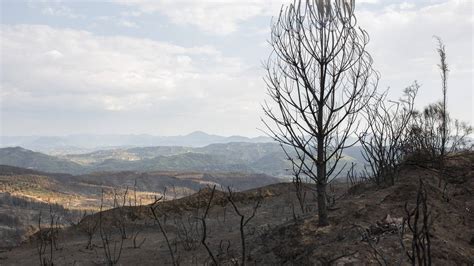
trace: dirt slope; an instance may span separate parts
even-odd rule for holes
[[[409,264],[400,246],[400,236],[396,230],[380,230],[380,224],[384,224],[389,214],[394,220],[405,216],[404,208],[405,202],[411,208],[415,202],[419,179],[424,180],[433,221],[431,233],[433,265],[472,265],[474,261],[474,246],[472,240],[474,233],[474,177],[473,172],[474,156],[472,154],[452,159],[448,164],[448,170],[445,174],[414,166],[406,166],[396,184],[391,187],[379,188],[366,184],[351,188],[348,192],[346,184],[334,184],[330,191],[338,198],[329,213],[331,226],[318,227],[316,207],[312,193],[308,192],[309,213],[301,215],[291,184],[278,184],[235,194],[235,200],[241,212],[247,217],[251,214],[256,198],[262,199],[256,215],[245,228],[247,259],[248,265],[325,265],[333,263],[337,265],[351,264],[356,265],[378,264],[377,260],[385,260],[389,265]],[[102,214],[105,230],[112,230],[119,220],[126,225],[127,236],[119,261],[120,265],[168,265],[172,263],[166,243],[158,227],[152,218],[149,205],[109,210]],[[200,243],[202,229],[198,217],[202,217],[210,190],[204,190],[199,193],[181,199],[157,204],[160,218],[169,239],[177,261],[182,265],[199,265],[210,263],[209,255]],[[218,261],[224,265],[231,265],[240,260],[241,248],[239,229],[239,218],[227,201],[223,192],[217,192],[207,219],[208,236],[206,241]],[[58,237],[59,249],[54,252],[54,261],[58,264],[94,265],[104,263],[104,252],[98,232],[93,240],[93,249],[85,249],[87,238],[81,229],[89,222],[98,220],[98,215],[86,217],[80,225],[62,231]],[[37,265],[36,241],[32,240],[15,249],[0,253],[0,265]],[[137,242],[145,241],[140,248],[133,248],[133,234],[137,232]],[[444,184],[437,186],[441,177],[450,181],[443,196]],[[409,244],[410,233],[405,233],[405,244]],[[120,243],[118,230],[114,239]]]
[[[297,264],[324,264],[332,261],[341,264],[349,263],[362,264],[375,264],[384,260],[389,264],[408,263],[400,245],[400,237],[397,231],[378,232],[377,223],[383,224],[387,215],[393,218],[401,218],[405,216],[404,205],[406,201],[411,207],[415,202],[419,178],[425,181],[433,222],[431,234],[432,257],[435,265],[472,265],[474,261],[474,214],[474,177],[471,172],[462,183],[448,185],[448,200],[442,196],[442,190],[437,185],[438,174],[429,171],[412,168],[404,171],[403,177],[396,186],[383,189],[365,186],[362,191],[354,195],[347,194],[340,199],[330,213],[330,226],[322,228],[317,227],[317,216],[313,215],[296,222],[291,222],[278,226],[267,233],[261,238],[261,244],[256,253],[256,263]],[[406,232],[404,237],[406,245],[411,240],[410,234]],[[363,240],[367,235],[368,229],[371,233],[370,240],[372,247],[367,240]],[[376,259],[375,250],[380,254]]]

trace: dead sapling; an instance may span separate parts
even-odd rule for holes
[[[366,178],[364,178],[362,174],[357,172],[355,166],[356,168],[356,163],[352,162],[350,167],[346,174],[346,182],[348,186],[348,190],[352,187],[356,185],[361,184],[366,181],[367,181]]]
[[[40,265],[54,265],[54,251],[59,249],[57,242],[59,231],[59,223],[58,218],[54,213],[52,209],[52,205],[49,205],[49,211],[50,215],[49,228],[43,230],[41,226],[42,222],[42,214],[40,210],[38,221],[38,228],[39,230],[37,234],[37,252],[39,256]],[[48,255],[45,254],[49,249]]]
[[[126,221],[126,212],[125,208],[127,201],[127,200],[129,188],[128,185],[122,196],[122,203],[118,202],[117,211],[118,209],[118,215],[119,215],[118,219],[115,219],[115,225],[119,230],[121,234],[121,236],[124,240],[128,238],[127,234]]]
[[[306,197],[307,192],[305,188],[305,184],[302,179],[303,174],[303,165],[305,158],[306,154],[303,154],[301,159],[294,158],[284,149],[282,149],[285,153],[292,166],[293,176],[292,182],[295,188],[295,193],[303,216],[307,210],[305,205]],[[292,204],[293,217],[296,221],[296,215],[294,209],[293,202]]]
[[[41,210],[38,217],[38,228],[39,230],[37,234],[37,239],[36,243],[37,247],[37,252],[39,257],[40,263],[40,265],[52,265],[52,255],[51,253],[51,258],[49,260],[46,256],[46,252],[48,245],[48,240],[47,242],[48,236],[48,232],[46,231],[43,232],[41,225],[42,219],[41,220],[42,216]]]
[[[403,240],[403,235],[401,235],[401,244],[412,265],[431,265],[431,241],[430,232],[433,221],[431,218],[431,212],[428,207],[427,200],[428,199],[426,189],[422,180],[420,178],[417,194],[416,204],[414,208],[410,210],[407,202],[405,205],[406,219],[406,223],[411,233],[411,250],[406,249]]]
[[[142,241],[140,241],[138,240],[138,236],[142,231],[143,230],[139,228],[132,232],[132,236],[133,246],[134,249],[139,249],[143,245],[146,240],[146,237],[143,238]]]
[[[177,229],[177,236],[178,240],[182,245],[185,251],[190,251],[196,249],[199,243],[201,237],[200,234],[199,222],[199,218],[191,216],[181,217],[178,219],[174,219],[174,223]]]
[[[92,241],[97,230],[99,226],[99,220],[97,219],[93,216],[87,216],[87,211],[84,211],[83,218],[82,218],[79,226],[80,230],[86,234],[87,236],[87,243],[85,248],[88,249],[92,250],[93,249],[93,245]]]
[[[202,217],[200,218],[202,226],[202,232],[201,243],[205,248],[211,260],[213,265],[218,265],[218,263],[215,256],[211,250],[206,242],[207,234],[207,228],[206,219],[208,215],[211,205],[213,199],[215,194],[215,190],[216,186],[214,185],[211,191],[208,202],[207,201],[206,209]]]
[[[228,194],[227,198],[233,207],[235,212],[240,218],[240,226],[241,250],[241,266],[245,266],[246,260],[246,251],[245,234],[244,230],[247,224],[255,217],[257,209],[260,207],[261,201],[261,196],[257,197],[257,201],[255,205],[253,206],[251,215],[249,215],[246,219],[244,214],[240,211],[236,204],[234,199],[234,195],[231,190],[229,186],[228,188]]]
[[[416,82],[404,89],[403,97],[396,101],[387,99],[388,91],[373,96],[363,110],[363,114],[366,120],[367,127],[363,132],[359,134],[359,140],[361,144],[362,150],[361,154],[367,164],[366,173],[370,180],[377,185],[394,185],[399,173],[402,164],[406,158],[406,144],[408,140],[410,126],[413,119],[415,101],[419,86]]]
[[[104,252],[105,261],[107,265],[116,265],[120,258],[122,253],[124,240],[121,230],[119,228],[120,237],[116,237],[114,233],[114,226],[104,225],[103,198],[104,193],[102,189],[100,210],[99,213],[99,231]],[[108,213],[112,216],[115,209]],[[114,206],[115,204],[115,198],[114,200]],[[115,219],[115,217],[112,218]]]
[[[162,234],[165,239],[169,252],[172,262],[173,266],[178,266],[177,260],[175,259],[175,255],[172,247],[165,229],[162,224],[158,216],[157,212],[159,211],[157,202],[158,203],[160,200],[164,199],[164,196],[163,196],[159,198],[156,198],[154,203],[150,205],[150,209],[154,219],[158,225],[159,228]]]

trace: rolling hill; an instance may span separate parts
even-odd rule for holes
[[[117,197],[131,205],[142,204],[148,204],[158,197],[164,196],[166,200],[180,198],[195,193],[211,184],[222,188],[231,187],[235,190],[239,191],[263,186],[279,182],[281,179],[261,174],[189,172],[179,171],[167,172],[163,171],[147,172],[135,172],[131,171],[115,172],[103,172],[74,176],[67,174],[49,173],[11,166],[0,165],[0,247],[16,245],[27,238],[33,226],[37,225],[40,213],[49,213],[49,205],[53,208],[55,213],[60,217],[62,226],[67,226],[71,223],[79,221],[84,211],[93,212],[97,211],[102,203],[105,209],[115,207]]]
[[[122,134],[97,135],[91,134],[79,134],[64,136],[2,136],[0,139],[0,147],[20,146],[29,149],[46,153],[53,154],[84,153],[104,149],[111,149],[121,147],[154,146],[174,146],[201,147],[215,143],[245,142],[254,143],[272,142],[270,138],[261,136],[259,137],[251,138],[240,136],[230,136],[228,137],[210,134],[200,131],[196,131],[189,134],[180,136],[158,136],[143,134],[138,135]]]
[[[80,173],[84,171],[84,167],[76,163],[69,160],[60,158],[29,150],[19,147],[9,147],[0,149],[0,164],[13,166],[37,170],[48,172],[71,173]]]
[[[278,143],[261,143],[233,142],[229,143],[212,144],[204,147],[165,146],[122,148],[95,151],[83,154],[72,154],[57,156],[51,156],[17,147],[0,149],[0,163],[3,164],[33,169],[41,171],[75,174],[81,174],[105,171],[139,171],[143,172],[154,171],[190,171],[258,173],[282,177],[287,177],[292,174],[287,170],[292,167]],[[347,154],[341,161],[339,167],[343,167],[344,163],[357,162],[363,160],[360,155],[360,147],[355,146],[347,150]]]

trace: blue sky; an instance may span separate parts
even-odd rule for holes
[[[192,0],[41,1],[23,1],[1,0],[1,103],[1,135],[62,135],[80,133],[122,133],[166,135],[185,134],[195,130],[224,135],[260,135],[262,113],[260,105],[266,98],[261,63],[271,51],[266,43],[272,16],[276,16],[284,1],[256,0],[249,1],[215,0]],[[419,107],[440,99],[440,84],[434,35],[439,35],[446,44],[450,69],[448,103],[453,116],[473,123],[472,87],[473,83],[473,5],[471,0],[402,1],[356,0],[356,13],[360,26],[366,29],[371,37],[370,49],[377,69],[381,74],[380,90],[391,88],[391,97],[398,98],[402,90],[416,79],[422,85],[418,99]]]

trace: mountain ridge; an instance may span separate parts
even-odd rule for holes
[[[273,142],[271,138],[263,136],[249,137],[235,135],[231,136],[223,136],[211,134],[201,131],[195,131],[185,135],[169,136],[158,136],[146,134],[105,134],[101,135],[89,134],[78,134],[62,136],[2,136],[0,139],[0,147],[21,146],[25,148],[50,154],[84,153],[102,149],[122,147],[153,146],[176,146],[203,147],[215,143],[244,142],[256,143]]]
[[[278,145],[267,143],[254,144],[240,143],[230,143],[226,144],[215,144],[200,148],[162,146],[152,147],[138,147],[127,149],[103,150],[85,154],[76,154],[60,156],[52,156],[19,147],[0,148],[0,164],[47,172],[66,173],[76,175],[97,172],[138,171],[144,172],[151,171],[194,171],[259,173],[277,176],[283,175],[282,170],[278,168],[271,171],[262,171],[259,166],[251,166],[254,160],[280,149]],[[276,156],[284,156],[281,150]]]

